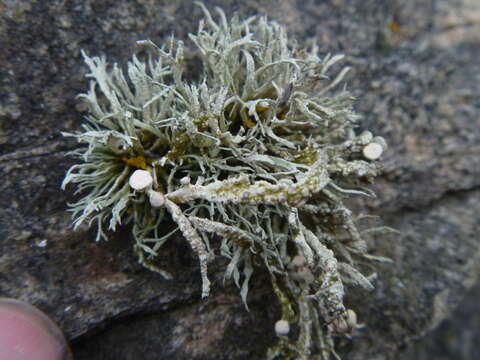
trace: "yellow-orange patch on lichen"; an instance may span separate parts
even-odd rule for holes
[[[399,31],[400,29],[400,25],[397,23],[392,21],[390,24],[390,28],[393,33],[394,31],[394,33]]]
[[[129,165],[136,168],[146,170],[147,166],[145,158],[142,156],[139,156],[135,157],[122,157],[121,160],[128,165]]]
[[[251,128],[256,125],[256,122],[252,120],[249,118],[248,120],[247,118],[245,125],[249,128]]]
[[[265,111],[268,110],[268,107],[264,107],[264,106],[257,105],[255,109],[257,113],[260,113]]]

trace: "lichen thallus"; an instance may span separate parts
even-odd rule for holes
[[[333,77],[327,74],[343,59],[341,55],[319,57],[316,45],[304,50],[288,40],[284,28],[264,17],[251,17],[242,21],[236,15],[229,21],[219,9],[217,22],[201,3],[205,16],[191,40],[204,67],[200,83],[188,83],[184,76],[185,63],[183,42],[171,40],[165,47],[159,47],[149,40],[137,42],[149,52],[144,62],[134,55],[125,74],[116,64],[109,66],[104,57],[84,57],[92,79],[89,91],[80,95],[90,109],[80,132],[63,134],[73,137],[83,146],[70,153],[81,161],[69,169],[62,185],[75,184],[81,197],[71,207],[75,228],[84,223],[97,225],[97,240],[107,239],[106,229],[114,231],[120,223],[130,225],[135,242],[134,248],[144,266],[170,279],[170,273],[154,264],[163,244],[180,233],[190,245],[200,261],[203,297],[208,296],[210,289],[207,266],[213,256],[225,256],[229,262],[225,270],[225,280],[233,279],[246,306],[250,280],[255,268],[266,267],[281,307],[281,319],[274,325],[279,341],[268,352],[268,358],[308,358],[314,353],[324,359],[337,356],[333,348],[333,335],[347,333],[357,326],[355,313],[344,306],[345,284],[357,285],[371,291],[373,274],[366,276],[360,270],[372,262],[389,260],[368,254],[365,240],[357,225],[359,218],[346,207],[345,200],[359,195],[372,196],[373,192],[366,187],[380,172],[378,160],[386,148],[385,140],[366,131],[356,135],[358,117],[353,108],[353,98],[345,88],[338,89],[349,68],[343,68]],[[173,229],[165,231],[164,222],[174,223]]]

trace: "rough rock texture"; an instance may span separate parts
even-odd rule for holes
[[[66,204],[74,194],[60,192],[59,185],[72,160],[64,154],[75,145],[60,136],[60,131],[78,129],[85,110],[74,97],[87,88],[80,48],[92,55],[103,54],[123,65],[135,49],[134,40],[149,38],[160,44],[173,33],[181,39],[194,30],[202,12],[189,1],[116,0],[108,1],[78,0],[26,1],[0,0],[0,296],[11,296],[30,301],[55,318],[71,340],[76,359],[261,359],[267,346],[274,341],[273,325],[280,312],[265,274],[254,277],[250,293],[250,312],[246,312],[233,284],[222,285],[222,262],[212,264],[213,292],[207,301],[200,300],[200,279],[196,263],[182,239],[168,245],[161,260],[175,272],[175,281],[166,281],[137,265],[128,231],[116,233],[108,243],[93,243],[93,232],[85,228],[72,233]],[[380,268],[374,293],[349,292],[347,301],[367,327],[353,335],[353,340],[338,339],[344,359],[477,359],[479,355],[474,339],[480,335],[477,310],[478,286],[469,292],[477,280],[480,263],[480,125],[480,3],[476,0],[404,0],[256,1],[208,1],[206,6],[222,5],[228,15],[237,10],[242,15],[264,13],[286,26],[291,36],[304,43],[316,38],[322,52],[345,53],[354,69],[348,79],[349,87],[358,98],[357,110],[364,115],[363,125],[386,137],[391,145],[385,157],[385,173],[376,185],[379,199],[359,206],[381,216],[384,223],[401,231],[401,235],[378,239],[371,245],[376,253],[393,258],[396,264]],[[196,63],[192,60],[191,75],[195,76]],[[432,332],[445,318],[451,319]]]

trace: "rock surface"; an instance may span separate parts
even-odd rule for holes
[[[76,359],[261,359],[266,349],[274,340],[273,326],[280,312],[265,274],[258,274],[253,280],[249,298],[250,312],[246,312],[233,285],[222,285],[222,262],[212,264],[213,292],[207,301],[200,300],[200,279],[195,261],[182,238],[166,247],[161,260],[174,271],[175,281],[166,281],[137,265],[128,231],[118,232],[108,243],[93,243],[93,230],[72,231],[66,204],[74,195],[58,188],[65,172],[73,161],[64,154],[75,146],[59,133],[79,128],[84,110],[74,96],[88,88],[80,48],[92,55],[106,54],[110,60],[124,65],[135,48],[135,40],[149,38],[160,44],[173,34],[180,39],[195,29],[202,12],[189,1],[114,0],[28,1],[0,0],[0,269],[0,296],[18,297],[40,307],[60,324],[72,342]],[[478,323],[463,308],[475,313],[478,288],[469,293],[477,280],[480,261],[480,123],[480,3],[476,0],[400,1],[364,0],[247,1],[207,1],[209,9],[221,4],[228,15],[237,10],[242,16],[263,13],[286,26],[292,38],[304,43],[316,39],[322,52],[345,53],[353,69],[347,81],[357,100],[357,109],[363,116],[362,127],[373,129],[390,143],[385,156],[385,173],[376,184],[377,200],[363,204],[372,213],[381,215],[383,222],[402,233],[372,242],[375,253],[394,258],[395,264],[379,268],[375,292],[368,294],[352,291],[346,300],[368,327],[354,335],[352,341],[338,339],[343,359],[477,359],[474,340],[480,333]],[[449,321],[424,340],[420,340],[448,317]],[[412,350],[403,350],[414,342],[418,342]]]

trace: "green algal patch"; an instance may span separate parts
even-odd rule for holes
[[[81,198],[71,206],[75,228],[84,223],[97,225],[97,240],[103,239],[120,224],[130,225],[135,250],[142,265],[171,279],[168,269],[157,268],[154,258],[161,255],[162,245],[180,233],[198,257],[202,284],[202,297],[209,296],[208,264],[213,257],[222,256],[229,260],[224,279],[234,281],[246,306],[250,280],[256,269],[263,267],[271,274],[272,287],[279,299],[282,315],[275,325],[278,341],[267,353],[269,359],[308,359],[315,354],[324,359],[337,357],[333,345],[334,336],[351,332],[356,327],[355,312],[344,307],[345,284],[371,290],[374,275],[360,272],[361,264],[388,260],[368,255],[365,240],[357,227],[358,217],[347,208],[345,201],[352,197],[373,195],[368,186],[379,173],[378,160],[385,149],[385,141],[367,131],[358,134],[352,97],[341,83],[349,68],[332,73],[342,59],[341,55],[320,57],[316,47],[303,49],[291,44],[281,26],[260,16],[241,20],[236,16],[229,20],[220,9],[217,20],[200,4],[206,16],[190,39],[204,64],[201,82],[192,83],[185,80],[184,42],[173,40],[161,47],[148,40],[137,42],[148,54],[144,61],[134,55],[125,74],[116,64],[110,66],[104,58],[84,56],[91,80],[89,91],[79,96],[88,104],[89,112],[81,131],[63,135],[73,137],[82,145],[71,154],[80,160],[67,173],[62,186],[74,185]],[[161,226],[168,222],[175,227]]]

